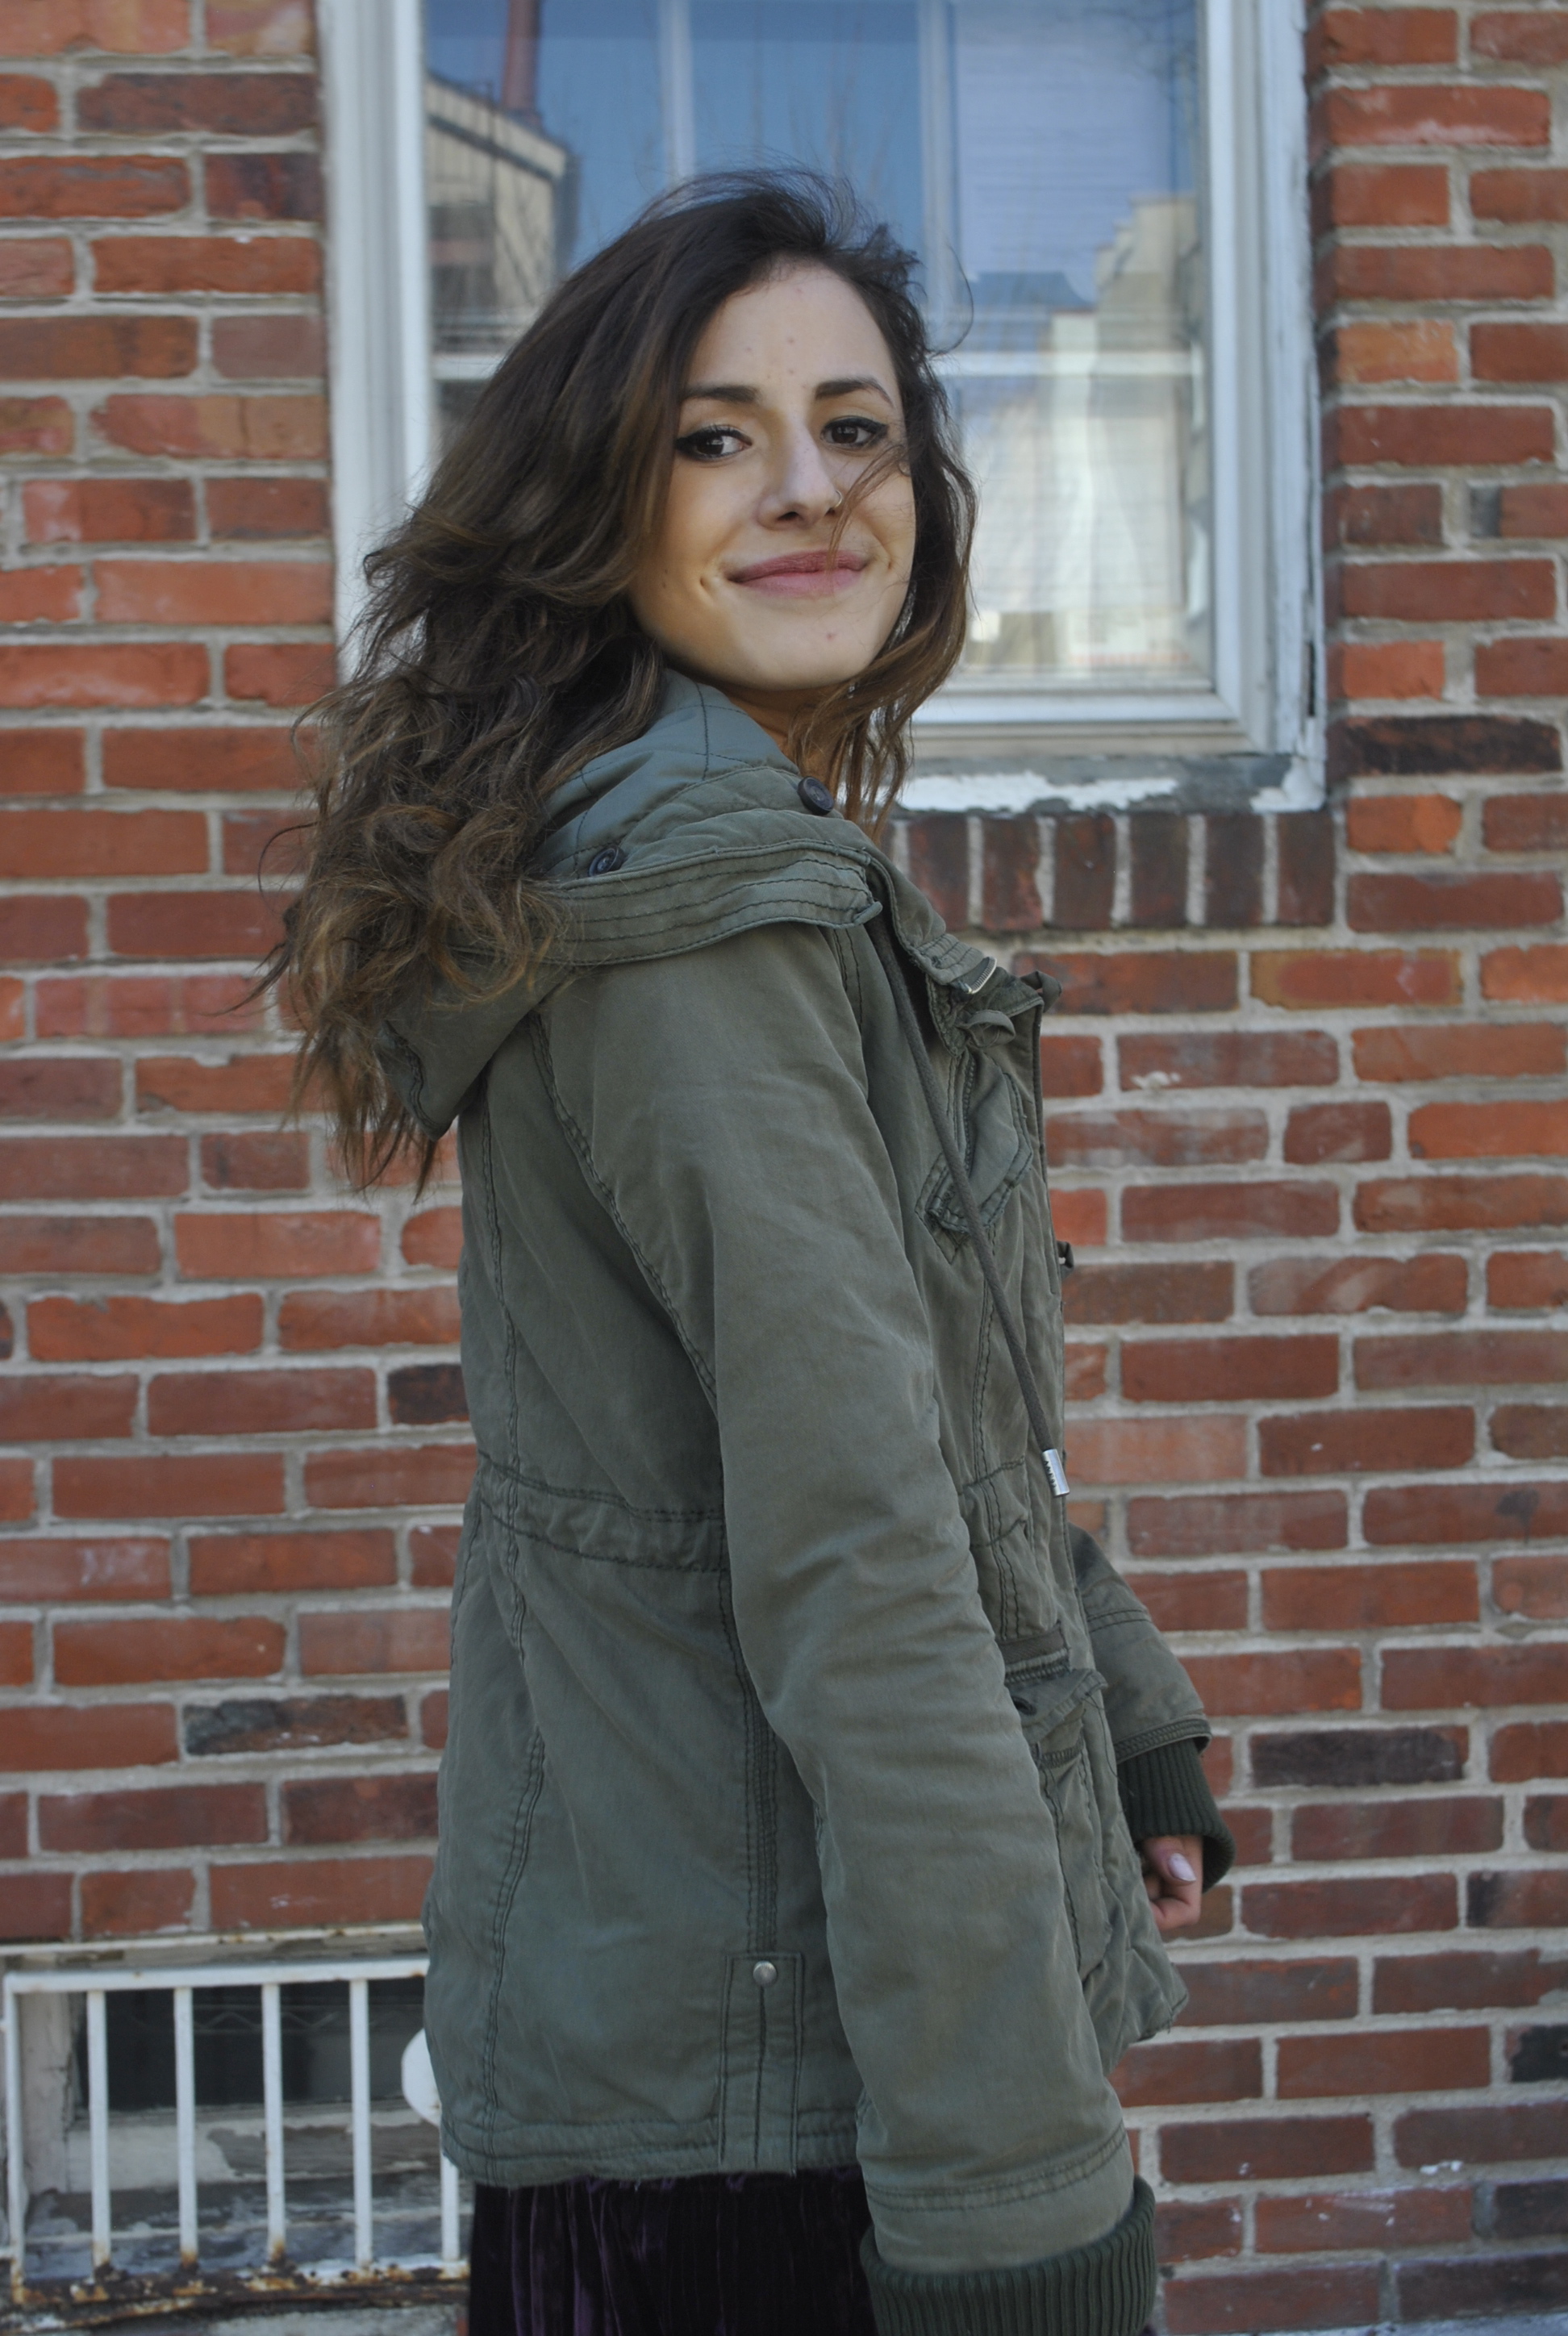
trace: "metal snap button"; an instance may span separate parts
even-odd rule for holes
[[[765,1990],[771,1987],[775,1981],[778,1975],[775,1964],[766,1959],[758,1961],[755,1965],[752,1976],[758,1988]]]
[[[611,846],[599,851],[589,862],[587,872],[589,876],[599,876],[616,871],[624,865],[627,855],[619,847]]]
[[[797,787],[797,794],[804,808],[816,814],[826,815],[832,813],[834,807],[833,798],[831,792],[823,783],[813,777],[807,776],[801,779]]]

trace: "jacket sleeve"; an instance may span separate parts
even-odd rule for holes
[[[1213,1800],[1198,1757],[1212,1733],[1190,1679],[1138,1599],[1087,1531],[1073,1524],[1069,1529],[1076,1574],[1097,1667],[1106,1681],[1105,1706],[1117,1759],[1120,1797],[1134,1841],[1167,1834],[1196,1834],[1204,1840],[1203,1887],[1213,1887],[1234,1861],[1234,1844]]]
[[[1029,2274],[1125,2225],[1135,2251],[1132,2165],[1117,2102],[1103,2074],[1078,1977],[1055,1836],[981,1601],[957,1493],[940,1451],[932,1355],[886,1147],[870,1106],[858,1028],[830,940],[812,927],[771,926],[677,958],[577,976],[548,1009],[556,1106],[589,1177],[676,1325],[713,1404],[721,1451],[735,1630],[757,1698],[816,1806],[827,1937],[841,2017],[864,2088],[859,2144],[881,2267],[901,2275]]]

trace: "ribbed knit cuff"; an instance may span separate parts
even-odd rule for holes
[[[1199,1835],[1203,1839],[1203,1889],[1212,1888],[1230,1869],[1235,1858],[1235,1844],[1220,1814],[1201,1764],[1196,1744],[1189,1738],[1154,1748],[1118,1764],[1119,1794],[1129,1830],[1135,1844],[1156,1836]]]
[[[861,2249],[879,2336],[1139,2336],[1153,2312],[1157,2289],[1153,2193],[1135,2179],[1132,2206],[1125,2218],[1105,2235],[1079,2248],[1018,2268],[965,2273],[923,2274],[897,2271],[883,2263],[869,2232]]]

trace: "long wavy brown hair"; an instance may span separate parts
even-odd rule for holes
[[[365,562],[368,594],[353,676],[312,709],[315,813],[306,879],[264,978],[285,983],[303,1033],[297,1095],[308,1085],[326,1102],[350,1174],[372,1183],[405,1147],[432,1153],[384,1073],[376,1037],[392,1000],[440,981],[472,996],[493,995],[562,944],[562,920],[550,888],[529,873],[558,788],[587,762],[646,730],[660,702],[664,662],[628,607],[628,583],[662,516],[687,365],[704,326],[725,300],[781,268],[805,263],[829,268],[859,291],[888,342],[902,397],[904,437],[884,458],[909,470],[918,528],[909,594],[893,632],[866,671],[826,694],[791,732],[790,752],[832,784],[847,814],[876,831],[906,774],[909,717],[951,671],[963,645],[975,495],[952,450],[948,411],[911,287],[915,259],[842,188],[801,172],[698,178],[651,205],[626,232],[565,279],[488,383],[415,510]],[[872,465],[846,501],[846,512],[881,473]]]

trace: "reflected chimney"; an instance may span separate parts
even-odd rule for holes
[[[535,127],[540,126],[537,102],[539,46],[542,0],[509,0],[503,58],[501,101],[504,110]]]

